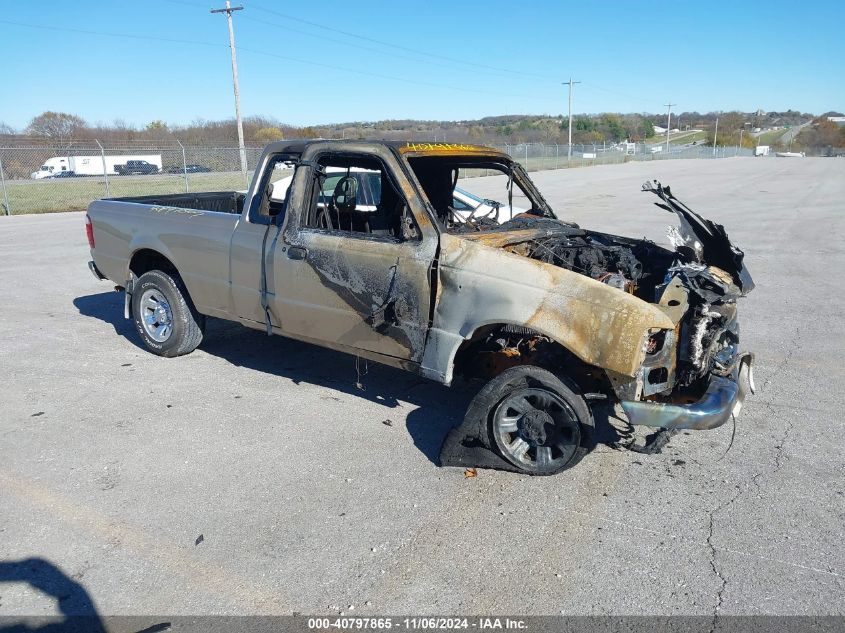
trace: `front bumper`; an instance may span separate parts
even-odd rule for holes
[[[691,429],[700,430],[713,429],[722,425],[733,415],[738,416],[748,390],[754,394],[753,372],[752,368],[753,354],[747,353],[738,356],[729,375],[721,376],[711,374],[707,390],[697,402],[684,405],[644,401],[621,401],[622,406],[631,424],[668,429]]]

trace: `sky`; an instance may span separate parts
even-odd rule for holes
[[[574,79],[573,113],[622,112],[666,112],[666,103],[674,103],[673,111],[794,110],[816,113],[845,109],[845,39],[841,35],[842,9],[840,2],[787,2],[782,0],[715,2],[601,0],[579,2],[476,0],[286,2],[244,0],[234,18],[243,116],[264,115],[295,126],[389,119],[463,120],[502,114],[566,114],[568,78]],[[226,16],[208,12],[225,4],[224,0],[165,0],[53,3],[0,0],[0,57],[3,81],[0,122],[22,130],[35,115],[47,110],[75,113],[92,124],[121,120],[139,127],[157,118],[173,125],[235,117]]]

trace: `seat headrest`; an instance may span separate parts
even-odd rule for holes
[[[353,176],[347,176],[340,179],[336,185],[333,194],[332,201],[335,207],[338,211],[351,212],[355,210],[357,203],[358,180]]]

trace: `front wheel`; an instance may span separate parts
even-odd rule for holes
[[[528,365],[512,367],[493,378],[479,393],[470,408],[480,399],[487,408],[488,428],[492,442],[504,459],[523,472],[534,475],[551,475],[573,467],[592,449],[594,434],[594,422],[589,408],[583,397],[549,371]]]
[[[146,348],[153,353],[165,357],[173,357],[186,354],[194,350],[202,342],[205,317],[196,311],[180,278],[158,270],[154,270],[143,274],[133,286],[132,301],[132,312],[135,326]]]

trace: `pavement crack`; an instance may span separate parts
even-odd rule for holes
[[[794,427],[794,422],[792,417],[789,417],[785,420],[786,424],[786,428],[776,447],[776,453],[774,459],[774,463],[775,467],[771,474],[779,472],[782,468],[785,457],[785,445]],[[765,403],[767,407],[772,414],[776,416],[777,414],[769,403]]]
[[[761,469],[750,477],[744,487],[739,484],[735,484],[735,491],[731,498],[715,507],[708,515],[709,520],[708,531],[706,542],[710,552],[710,568],[720,583],[716,593],[710,632],[715,631],[717,622],[724,598],[724,592],[727,586],[727,580],[721,572],[717,563],[717,550],[713,541],[716,515],[724,511],[737,501],[752,485],[755,489],[759,499],[760,493],[760,480],[766,471]],[[784,446],[794,427],[794,422],[790,418],[785,420],[786,428],[775,446],[774,467],[768,474],[776,473],[782,468],[784,457]],[[764,401],[764,404],[774,418],[778,419],[778,414],[770,404]],[[787,364],[785,360],[781,367]]]
[[[724,592],[727,586],[727,580],[721,572],[717,564],[717,550],[713,542],[716,514],[730,506],[742,495],[743,491],[737,483],[733,496],[710,511],[708,516],[709,520],[708,531],[706,542],[710,553],[710,558],[709,562],[712,571],[718,580],[719,586],[716,593],[710,632],[711,633],[715,630],[719,613],[723,603]],[[759,476],[760,472],[751,479]]]
[[[801,334],[800,328],[796,327],[795,330],[795,336],[792,340],[791,344],[787,350],[783,360],[776,366],[774,370],[766,379],[763,383],[760,389],[760,393],[765,393],[772,382],[786,367],[791,361],[794,354],[799,346]]]

